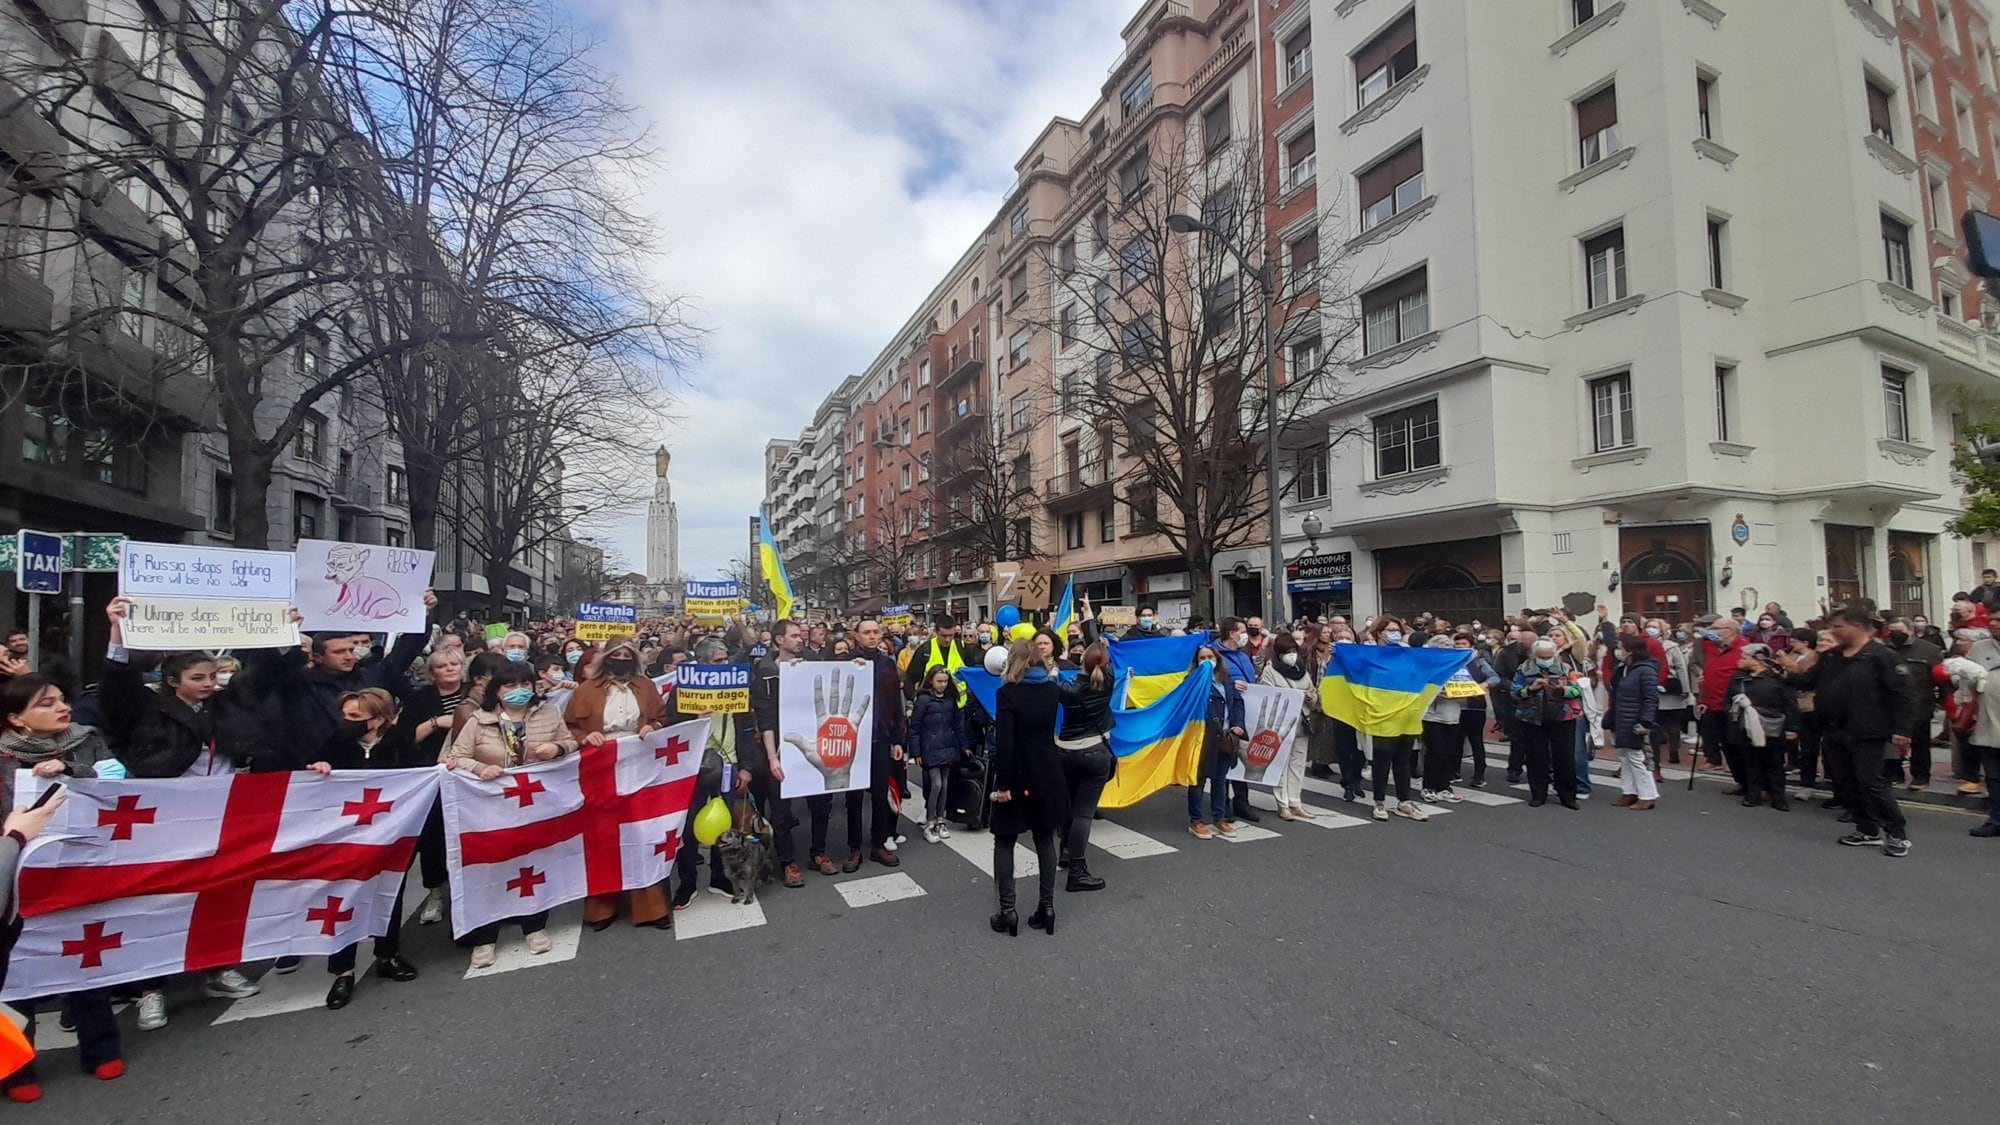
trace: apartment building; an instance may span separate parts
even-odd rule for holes
[[[111,532],[148,540],[229,543],[234,537],[235,484],[229,473],[215,397],[192,339],[156,311],[197,309],[203,297],[190,282],[188,235],[137,179],[112,184],[80,169],[81,159],[36,96],[88,76],[60,108],[70,135],[115,119],[157,137],[199,114],[199,104],[179,104],[209,83],[221,57],[198,8],[117,0],[21,0],[0,17],[0,278],[0,342],[10,374],[0,418],[0,526]],[[364,381],[319,402],[296,440],[278,459],[269,495],[270,547],[283,550],[299,537],[334,537],[389,544],[405,543],[410,528],[400,451],[386,436],[382,407]],[[280,410],[342,357],[323,336],[304,340],[287,362],[267,368],[264,427],[274,427]],[[111,576],[91,576],[85,595],[100,600],[114,593]],[[123,309],[100,325],[105,308]]]
[[[1354,201],[1337,230],[1322,226],[1319,252],[1358,279],[1361,322],[1345,398],[1295,444],[1329,451],[1291,490],[1284,527],[1286,554],[1312,588],[1293,595],[1306,608],[1437,612],[1462,620],[1569,600],[1678,618],[1773,600],[1807,612],[1821,599],[1866,596],[1899,610],[1941,616],[1948,593],[1972,580],[1985,548],[1943,534],[1958,501],[1949,466],[1956,420],[2000,399],[2000,342],[1975,315],[1980,302],[1956,256],[1953,212],[1988,202],[1994,173],[1991,22],[1968,0],[1695,0],[1651,4],[1566,0],[1504,5],[1460,0],[1317,0],[1311,8],[1320,189]]]

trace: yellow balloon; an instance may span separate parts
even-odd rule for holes
[[[1026,621],[1015,624],[1009,631],[1009,638],[1015,640],[1023,640],[1030,639],[1035,636],[1037,631],[1034,625]]]
[[[723,833],[729,829],[733,818],[727,805],[718,795],[704,805],[694,819],[694,836],[702,846],[713,846]]]

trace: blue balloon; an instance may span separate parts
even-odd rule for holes
[[[1003,631],[1009,629],[1021,620],[1020,610],[1014,605],[1004,605],[997,611],[995,619],[996,623]]]

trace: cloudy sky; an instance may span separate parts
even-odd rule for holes
[[[637,452],[663,440],[674,453],[672,480],[682,522],[682,567],[690,577],[710,577],[746,549],[747,520],[762,499],[761,452],[769,437],[794,435],[840,378],[863,369],[993,215],[1013,180],[1012,165],[1053,115],[1077,117],[1090,105],[1121,47],[1117,32],[1137,8],[1126,0],[789,0],[581,0],[605,36],[606,58],[651,126],[663,160],[645,195],[660,232],[659,283],[689,297],[706,338],[702,358],[686,372],[678,416],[634,437]],[[609,525],[609,538],[633,568],[644,567],[643,496],[632,512]]]

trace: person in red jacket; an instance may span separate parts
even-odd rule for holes
[[[1744,790],[1744,771],[1739,756],[1728,751],[1728,687],[1746,643],[1740,635],[1740,626],[1732,617],[1722,616],[1705,626],[1695,642],[1702,658],[1699,691],[1696,706],[1698,728],[1702,749],[1711,768],[1726,763],[1736,784],[1728,793],[1739,796]]]

